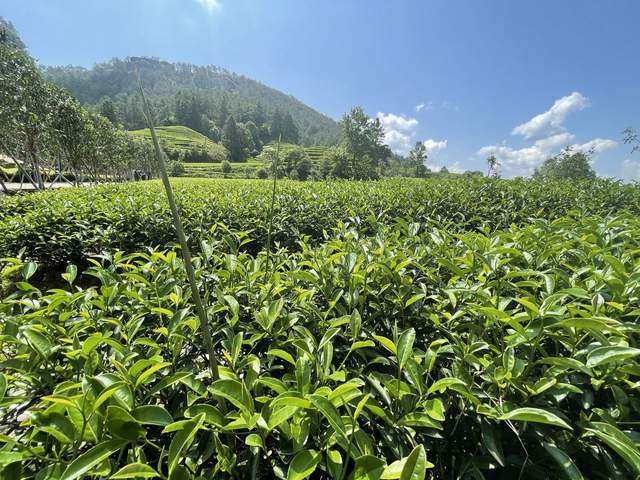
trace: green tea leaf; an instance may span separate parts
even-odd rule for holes
[[[136,478],[147,478],[160,477],[159,473],[151,467],[145,464],[139,463],[132,463],[125,466],[112,475],[109,479],[116,480]]]
[[[567,429],[572,430],[572,427],[559,417],[552,413],[542,409],[529,407],[523,407],[511,411],[499,417],[498,420],[509,420],[524,421],[547,424]]]
[[[397,354],[399,369],[402,370],[404,366],[409,359],[413,353],[413,343],[414,343],[416,334],[414,329],[410,328],[401,334],[398,340],[397,347]]]
[[[322,454],[314,450],[303,450],[297,453],[289,465],[287,473],[287,480],[300,480],[307,479],[315,470],[322,458]]]
[[[594,367],[603,365],[614,362],[622,361],[640,355],[640,349],[620,346],[604,346],[593,349],[587,356],[587,367]]]
[[[73,480],[82,476],[125,445],[128,443],[121,440],[110,440],[101,443],[93,447],[73,460],[67,467],[60,478],[60,480]]]
[[[427,468],[431,468],[435,466],[426,460],[426,453],[423,445],[419,445],[415,447],[407,458],[402,470],[400,477],[400,480],[424,480]]]

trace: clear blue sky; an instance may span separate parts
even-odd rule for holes
[[[550,0],[524,1],[502,0],[338,0],[316,1],[282,0],[3,0],[0,14],[13,22],[34,56],[45,65],[70,64],[87,66],[116,57],[147,55],[168,60],[217,65],[258,80],[294,96],[335,119],[354,105],[361,105],[372,116],[379,115],[387,128],[389,144],[399,152],[418,140],[427,142],[431,165],[465,169],[485,169],[485,156],[494,152],[502,162],[505,176],[525,173],[548,156],[566,145],[597,150],[594,166],[600,174],[640,179],[640,154],[631,155],[629,146],[621,144],[621,131],[628,126],[640,127],[640,40],[640,0]]]

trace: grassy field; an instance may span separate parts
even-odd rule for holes
[[[205,136],[185,126],[158,126],[156,130],[160,142],[167,148],[177,150],[206,149],[215,143]],[[128,132],[134,136],[151,140],[149,129],[142,129]]]
[[[53,191],[0,199],[0,366],[0,414],[3,418],[0,463],[30,479],[42,471],[54,478],[178,478],[385,479],[512,478],[531,479],[636,478],[640,471],[640,389],[640,187],[603,180],[580,182],[546,182],[460,178],[448,180],[386,180],[375,182],[279,182],[272,221],[268,217],[271,182],[252,180],[173,179],[172,183],[194,253],[193,267],[209,319],[218,376],[211,370],[164,193],[159,181]],[[266,250],[270,222],[275,242]]]

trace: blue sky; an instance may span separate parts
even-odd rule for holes
[[[371,116],[379,116],[387,129],[389,145],[401,153],[418,140],[425,141],[430,153],[429,165],[454,169],[485,169],[485,156],[494,153],[501,160],[505,177],[526,173],[550,155],[570,144],[579,149],[595,148],[594,168],[602,175],[640,179],[640,154],[631,155],[629,146],[621,144],[622,130],[628,126],[640,127],[640,42],[637,35],[640,1],[552,0],[523,1],[505,0],[336,0],[318,1],[282,0],[4,0],[1,14],[14,23],[33,55],[44,65],[71,64],[87,66],[116,57],[147,55],[169,60],[221,66],[282,90],[336,119],[353,105],[361,105]]]

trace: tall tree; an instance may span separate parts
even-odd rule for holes
[[[113,124],[115,125],[119,124],[118,116],[114,105],[110,98],[104,98],[100,106],[100,113],[106,118]]]
[[[284,117],[282,112],[280,109],[276,109],[273,113],[271,118],[270,125],[270,136],[272,140],[276,140],[280,138],[284,139]]]
[[[0,16],[0,46],[4,46],[13,49],[21,50],[22,52],[26,51],[26,47],[12,23]]]
[[[539,179],[553,179],[576,180],[596,179],[596,174],[591,165],[589,158],[593,153],[592,151],[584,153],[582,152],[574,152],[571,148],[567,148],[559,154],[546,160],[534,173],[534,178]]]
[[[425,163],[428,156],[424,142],[417,141],[413,149],[409,152],[409,157],[411,164],[414,169],[415,175],[417,177],[424,177],[426,173],[427,169]]]
[[[282,130],[282,139],[286,142],[296,144],[298,144],[300,137],[298,128],[295,123],[291,115],[288,111],[283,117]]]
[[[384,134],[384,129],[379,120],[368,117],[360,106],[356,106],[349,113],[344,115],[340,123],[343,134],[343,144],[350,157],[351,163],[351,177],[359,179],[375,177],[377,164],[384,160],[389,153],[388,148],[383,144]]]
[[[223,144],[228,150],[231,161],[240,162],[246,158],[246,147],[244,142],[243,133],[236,123],[234,118],[231,114],[227,119],[223,131],[222,140]]]
[[[218,128],[223,129],[229,116],[229,110],[228,99],[226,95],[223,95],[220,101],[218,108],[216,119],[217,124]]]
[[[496,155],[492,155],[487,158],[487,176],[490,177],[498,178],[499,176],[499,168],[500,164],[495,156]]]

